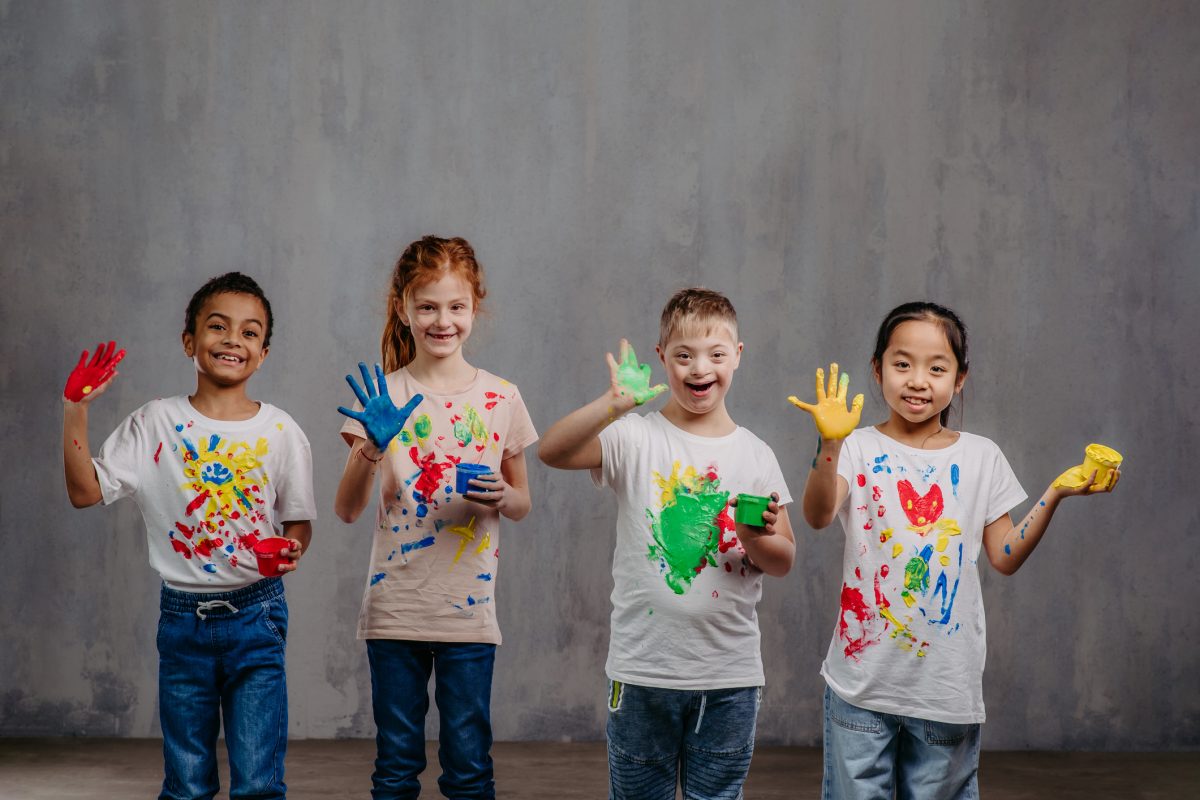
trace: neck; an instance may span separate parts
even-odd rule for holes
[[[259,412],[260,404],[247,396],[245,382],[232,386],[217,386],[198,378],[196,391],[189,398],[192,405],[198,412],[211,419],[230,421],[240,421],[252,418]]]
[[[465,360],[460,349],[451,356],[436,358],[426,355],[419,351],[413,361],[407,365],[408,371],[416,380],[432,389],[443,391],[451,391],[463,388],[474,380],[477,370]]]
[[[720,437],[732,433],[737,427],[728,412],[723,402],[718,406],[702,414],[697,414],[688,411],[671,398],[661,411],[664,417],[677,427],[691,434],[708,437]]]
[[[947,429],[941,424],[940,415],[920,422],[912,422],[893,412],[888,420],[876,427],[879,431],[904,444],[920,449],[938,449],[947,446],[957,439],[957,434]]]

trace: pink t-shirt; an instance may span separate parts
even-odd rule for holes
[[[500,545],[499,512],[468,500],[454,490],[456,467],[459,463],[482,464],[499,474],[502,460],[519,454],[539,438],[516,386],[481,369],[468,387],[455,394],[441,394],[420,383],[404,368],[386,375],[388,390],[398,408],[418,393],[425,396],[387,450],[380,466],[380,493],[368,578],[359,619],[358,638],[501,643],[494,598]],[[357,421],[347,419],[341,433],[365,439],[365,431]]]

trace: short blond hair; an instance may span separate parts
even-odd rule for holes
[[[714,325],[721,324],[729,325],[735,342],[738,335],[737,316],[732,303],[721,293],[701,287],[693,287],[680,290],[669,300],[663,310],[660,321],[660,332],[659,347],[665,347],[674,335],[685,329],[695,330],[702,328],[704,333],[710,332]]]

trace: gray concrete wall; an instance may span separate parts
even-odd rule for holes
[[[427,232],[469,237],[488,271],[491,307],[469,344],[468,358],[519,383],[541,430],[604,386],[604,354],[623,334],[650,355],[660,305],[680,285],[703,284],[727,291],[741,312],[746,351],[729,404],[736,419],[770,440],[797,495],[814,438],[809,420],[784,402],[789,392],[810,392],[813,367],[838,359],[864,391],[873,329],[894,303],[927,296],[958,308],[972,330],[972,361],[964,428],[996,439],[1034,495],[1095,440],[1124,452],[1128,469],[1116,496],[1066,503],[1034,558],[1012,579],[983,569],[989,628],[987,748],[1194,748],[1200,745],[1198,514],[1194,503],[1200,228],[1200,6],[1180,2],[680,2],[178,3],[12,1],[0,3],[0,314],[0,443],[7,454],[0,484],[0,735],[156,735],[156,578],[147,565],[139,514],[130,503],[74,512],[62,491],[59,393],[81,348],[112,336],[130,349],[118,382],[93,411],[93,446],[143,400],[191,390],[194,377],[177,341],[185,300],[206,277],[236,267],[260,278],[278,311],[277,340],[252,392],[290,410],[313,441],[320,522],[302,572],[289,579],[291,731],[296,738],[372,736],[366,653],[354,637],[371,524],[341,525],[330,510],[344,452],[335,407],[349,399],[342,375],[377,349],[388,265],[405,243]],[[507,530],[499,599],[504,633],[492,702],[498,739],[601,739],[614,507],[582,474],[553,473],[531,458],[535,512]],[[837,614],[841,531],[815,534],[798,521],[799,563],[787,579],[769,580],[760,609],[768,683],[759,729],[762,743],[816,744],[821,739],[819,665]],[[885,407],[871,393],[864,420],[880,421]]]

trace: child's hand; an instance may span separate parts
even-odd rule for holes
[[[610,353],[606,354],[612,385],[613,397],[632,401],[634,405],[641,405],[663,393],[668,388],[666,384],[650,385],[651,366],[644,364],[639,364],[634,350],[626,339],[620,339],[620,361],[619,365]]]
[[[756,526],[736,521],[736,514],[734,515],[735,521],[735,528],[740,541],[753,536],[776,535],[775,525],[778,520],[779,508],[778,504],[779,494],[773,491],[770,496],[770,501],[763,513],[763,526]],[[729,508],[737,509],[737,497],[732,497],[729,501]]]
[[[358,362],[366,390],[361,389],[351,374],[345,377],[363,407],[363,411],[358,412],[339,406],[338,411],[345,416],[358,421],[363,425],[370,441],[381,453],[385,451],[392,439],[397,436],[413,411],[423,400],[422,394],[416,394],[404,407],[397,409],[390,398],[384,374],[380,365],[374,364],[378,389],[373,385],[367,366],[362,362]]]
[[[513,490],[500,473],[492,472],[472,479],[468,482],[471,490],[462,495],[467,499],[478,504],[492,508],[502,512],[507,508],[507,503]]]
[[[280,551],[280,555],[285,561],[280,562],[276,570],[281,574],[298,570],[298,563],[302,555],[303,548],[301,542],[296,539],[289,538],[289,544],[287,548]]]
[[[117,373],[116,366],[124,358],[126,351],[122,349],[114,354],[115,342],[110,340],[106,348],[102,343],[98,344],[91,362],[87,362],[88,350],[82,352],[79,362],[69,375],[63,395],[66,400],[75,403],[87,403],[103,392]]]
[[[1104,481],[1096,484],[1097,470],[1092,470],[1089,476],[1083,473],[1083,465],[1077,465],[1067,470],[1055,479],[1050,487],[1061,497],[1065,497],[1104,492],[1109,493],[1114,490],[1120,477],[1120,470],[1116,468],[1110,470]]]
[[[824,370],[819,367],[816,371],[816,405],[801,402],[796,396],[788,396],[789,402],[811,414],[822,438],[830,440],[844,439],[858,426],[865,397],[860,393],[856,395],[850,408],[846,409],[846,401],[849,379],[848,374],[844,373],[838,379],[838,364],[831,363],[828,394],[824,384]]]

